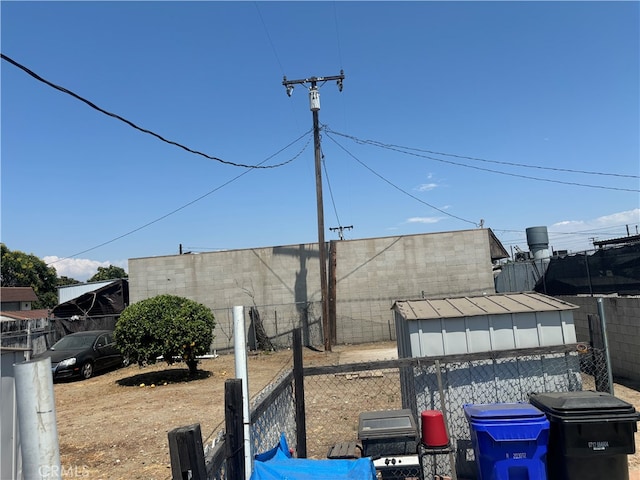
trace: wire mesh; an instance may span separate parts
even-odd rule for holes
[[[418,446],[417,451],[393,458],[374,458],[379,479],[428,480],[452,475],[454,469],[458,479],[477,477],[477,469],[469,425],[464,413],[464,404],[477,404],[526,402],[531,393],[574,391],[591,388],[594,370],[607,368],[595,364],[605,355],[575,352],[569,346],[542,351],[534,349],[497,353],[459,355],[454,357],[403,359],[305,369],[304,385],[307,452],[309,458],[325,459],[332,446],[346,442],[359,442],[358,422],[361,412],[410,409],[416,419],[422,410],[441,410],[447,421],[450,450],[433,451]],[[251,443],[254,454],[268,450],[278,443],[280,435],[284,433],[290,446],[296,445],[295,397],[291,372],[287,372],[256,396],[252,405]],[[225,479],[225,462],[221,461],[218,471],[211,472],[209,478]]]
[[[303,345],[323,345],[321,314],[321,304],[317,302],[300,302],[294,303],[267,305],[254,305],[246,307],[247,313],[251,309],[258,313],[258,317],[250,318],[248,314],[249,323],[247,330],[247,339],[249,347],[255,350],[258,346],[255,321],[259,317],[263,329],[271,344],[277,349],[288,348],[292,346],[293,329],[301,328]],[[211,348],[225,350],[233,348],[233,320],[232,309],[225,308],[212,310],[216,319],[216,326],[214,333],[216,337]]]
[[[365,370],[347,373],[339,373],[309,376],[305,376],[305,409],[307,440],[307,452],[309,458],[326,458],[328,450],[333,444],[349,441],[356,441],[358,436],[357,427],[360,413],[364,411],[391,410],[400,409],[402,404],[400,389],[399,369],[395,368],[380,370]]]
[[[296,445],[297,437],[295,411],[295,401],[292,374],[288,372],[277,381],[263,389],[254,400],[250,431],[252,451],[254,455],[269,450],[278,444],[281,434],[284,433],[288,444],[292,446]]]
[[[295,401],[292,377],[291,371],[284,373],[276,380],[267,386],[254,397],[251,407],[250,441],[251,449],[251,459],[257,454],[272,448],[278,443],[281,433],[284,433],[290,445],[296,445],[297,435],[295,413]],[[204,451],[206,462],[208,480],[227,480],[227,460],[225,446],[225,431],[221,428],[215,435],[211,434],[205,441]]]
[[[204,451],[208,480],[227,480],[227,475],[226,451],[225,448],[224,439],[225,435],[223,430],[219,430],[211,443],[204,446]]]
[[[404,408],[411,408],[416,416],[422,410],[443,410],[447,417],[449,436],[455,451],[455,471],[462,476],[475,477],[475,460],[469,427],[463,408],[465,404],[481,404],[527,402],[531,393],[574,391],[583,389],[577,353],[554,353],[549,354],[527,355],[463,362],[448,362],[440,364],[442,383],[442,389],[438,386],[436,365],[421,364],[413,368],[415,397],[405,399]],[[445,464],[441,474],[451,475],[451,469]]]
[[[359,369],[345,373],[330,373],[331,367],[325,367],[324,373],[305,377],[305,395],[308,455],[312,458],[325,458],[330,447],[340,442],[359,441],[357,428],[360,413],[370,411],[410,409],[416,419],[422,410],[441,410],[445,414],[452,448],[452,460],[459,478],[476,477],[475,459],[469,426],[463,410],[464,404],[526,402],[531,393],[581,390],[583,386],[578,353],[570,351],[528,354],[524,349],[522,354],[491,359],[493,353],[487,352],[487,358],[479,358],[478,354],[470,355],[465,362],[465,355],[456,356],[456,361],[443,359],[438,362],[426,358],[396,360],[396,367],[380,368],[359,364]],[[449,454],[420,454],[421,478],[433,478],[437,475],[452,475]],[[408,478],[412,475],[403,469],[390,468],[384,468],[383,478]],[[394,361],[384,361],[385,366],[393,365]]]
[[[593,390],[603,392],[614,393],[609,381],[609,366],[607,362],[606,350],[594,347],[589,345],[581,344],[581,348],[579,354],[580,368],[583,373],[584,390]]]

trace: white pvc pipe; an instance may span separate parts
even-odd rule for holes
[[[242,388],[243,412],[245,462],[245,476],[246,480],[250,480],[252,469],[251,438],[250,437],[250,418],[249,397],[247,356],[246,341],[243,306],[233,306],[234,335],[234,348],[235,372],[236,378],[241,378]]]
[[[21,443],[23,478],[28,479],[42,479],[50,480],[62,478],[56,419],[55,403],[50,358],[45,358],[14,365],[16,395],[18,420]]]

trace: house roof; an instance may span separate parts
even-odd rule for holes
[[[32,287],[0,287],[0,301],[4,302],[37,301],[38,299]]]
[[[35,310],[11,311],[0,311],[0,317],[4,320],[18,320],[41,319],[48,318],[49,314],[49,310],[45,309],[37,309]]]
[[[461,297],[437,299],[427,299],[396,301],[392,308],[408,320],[470,317],[484,315],[494,315],[533,312],[572,310],[580,307],[570,303],[538,293],[510,293],[508,294],[496,294],[473,297]]]

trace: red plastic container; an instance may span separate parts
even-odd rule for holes
[[[421,412],[421,432],[422,436],[421,441],[425,446],[434,448],[447,446],[449,442],[443,418],[442,412],[438,410],[426,410]]]

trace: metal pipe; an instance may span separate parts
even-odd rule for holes
[[[14,364],[17,410],[21,444],[23,476],[26,479],[45,479],[50,480],[62,478],[56,419],[55,403],[51,370],[51,362],[49,358]]]
[[[233,306],[234,335],[234,350],[235,372],[236,378],[241,379],[242,387],[244,439],[245,465],[245,479],[249,480],[252,472],[252,458],[251,449],[250,426],[249,392],[248,383],[248,371],[247,360],[246,339],[244,317],[244,310],[243,306]]]
[[[446,435],[448,440],[451,438],[449,432],[448,416],[444,394],[444,391],[442,379],[440,362],[436,358],[435,363],[435,367],[439,393],[440,399],[440,405],[442,412]],[[453,480],[457,480],[456,466],[455,461],[455,457],[453,451],[450,451],[448,457],[449,455],[449,460],[451,472],[451,477]]]
[[[606,321],[603,303],[603,299],[601,297],[597,299],[598,313],[600,318],[602,335],[602,339],[605,352],[605,356],[607,365],[607,370],[609,389],[609,393],[614,396],[614,387],[612,369],[609,348],[607,333]]]

